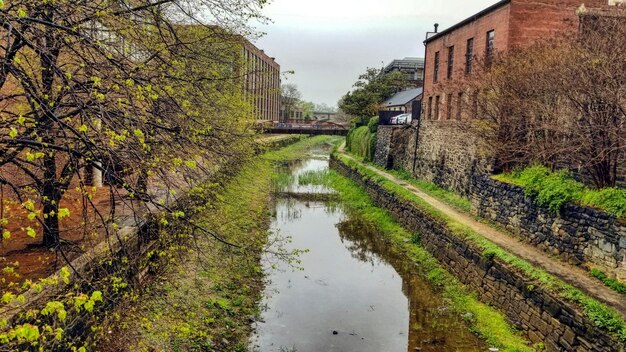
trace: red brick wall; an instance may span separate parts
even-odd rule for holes
[[[538,40],[555,36],[559,33],[570,32],[574,33],[578,28],[578,16],[575,14],[577,9],[583,2],[587,8],[596,7],[601,7],[608,6],[608,0],[512,0],[510,6],[510,41],[511,48],[524,47],[529,45]]]
[[[424,116],[428,118],[428,105],[429,97],[433,96],[433,118],[437,119],[434,115],[435,96],[440,95],[440,120],[452,119],[457,116],[458,92],[451,90],[450,82],[465,77],[467,40],[474,37],[474,47],[473,51],[475,57],[473,65],[476,66],[484,56],[486,48],[486,35],[488,31],[495,30],[494,46],[496,51],[507,51],[509,44],[509,13],[510,5],[505,5],[492,12],[471,22],[466,25],[427,43],[426,48],[426,66],[424,86],[424,104],[423,108]],[[454,69],[452,80],[447,79],[448,63],[448,48],[454,44]],[[439,52],[439,69],[438,82],[434,82],[434,60],[436,52]],[[451,116],[447,116],[448,104],[447,100],[448,94],[452,95],[452,107]]]

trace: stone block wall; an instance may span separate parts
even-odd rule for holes
[[[377,164],[388,169],[407,169],[407,167],[412,161],[412,155],[409,142],[417,130],[409,126],[386,126],[382,125],[378,127],[377,136],[377,143],[374,161]]]
[[[485,257],[478,248],[451,233],[444,224],[428,215],[414,204],[392,194],[370,179],[363,177],[355,170],[333,157],[331,167],[363,186],[378,205],[386,209],[407,229],[419,233],[421,237],[421,244],[436,258],[442,266],[477,293],[480,300],[496,307],[505,313],[509,321],[522,331],[534,343],[543,343],[548,351],[624,351],[624,344],[614,338],[606,331],[595,326],[591,320],[585,317],[575,305],[537,286],[535,282],[516,269],[497,259]]]
[[[415,161],[415,167],[409,170],[418,178],[433,182],[445,188],[463,195],[471,195],[472,179],[473,175],[480,175],[489,173],[491,169],[490,159],[481,152],[479,140],[472,131],[468,121],[445,121],[423,120],[420,126],[417,151]]]
[[[622,281],[626,281],[626,223],[606,213],[590,208],[569,204],[565,206],[559,214],[553,213],[546,208],[535,204],[533,200],[525,196],[524,190],[520,187],[503,183],[486,177],[476,176],[473,183],[472,208],[479,216],[501,224],[524,241],[530,243],[551,254],[559,256],[573,264],[599,268]]]

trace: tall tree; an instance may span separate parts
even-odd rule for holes
[[[0,43],[0,103],[3,115],[0,125],[3,137],[0,141],[0,183],[11,191],[18,202],[43,228],[42,244],[58,248],[60,237],[59,218],[68,213],[59,205],[70,186],[79,188],[90,204],[89,181],[81,170],[94,169],[105,174],[113,192],[116,185],[136,199],[157,204],[156,199],[145,191],[146,175],[169,184],[168,174],[174,169],[183,176],[199,172],[198,161],[209,160],[243,148],[231,148],[237,137],[246,135],[238,122],[242,122],[244,111],[233,81],[239,76],[234,59],[236,51],[223,32],[199,24],[200,32],[176,24],[184,15],[188,22],[194,22],[193,14],[201,12],[209,13],[226,26],[236,26],[257,15],[257,10],[264,1],[225,0],[163,1],[138,0],[129,2],[104,0],[46,1],[16,0],[4,4],[0,11],[0,22],[6,36]]]
[[[290,119],[291,114],[301,103],[302,95],[295,84],[282,84],[281,87],[281,101],[283,113],[281,117],[282,118],[281,122],[286,122]]]
[[[359,80],[354,85],[354,89],[342,97],[338,104],[340,109],[347,114],[359,117],[370,117],[378,114],[381,104],[395,94],[407,88],[409,84],[407,77],[400,72],[393,72],[385,74],[380,69],[368,68],[366,72],[359,76]]]

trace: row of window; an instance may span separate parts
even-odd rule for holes
[[[465,65],[465,74],[471,74],[473,69],[474,55],[474,38],[468,38],[466,45],[466,52],[465,56],[466,60]],[[493,56],[494,48],[495,30],[491,30],[486,33],[486,47],[485,51],[486,63],[489,64]],[[455,46],[449,46],[448,49],[447,72],[447,79],[452,79],[454,71],[454,54]],[[435,83],[439,80],[440,51],[436,51],[434,57],[434,72],[433,79]]]
[[[463,91],[456,94],[456,99],[453,99],[454,95],[451,93],[446,94],[445,97],[446,110],[443,119],[450,120],[454,119],[458,120],[462,119],[462,114],[464,111],[464,103],[466,99],[466,95]],[[442,118],[440,109],[441,105],[441,95],[434,96],[428,97],[427,118],[431,120],[441,120]],[[478,93],[474,92],[470,97],[472,102],[465,102],[467,103],[471,103],[471,116],[476,116],[478,111]]]

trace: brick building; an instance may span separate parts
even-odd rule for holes
[[[429,33],[424,43],[426,48],[425,59],[424,95],[423,118],[431,120],[453,120],[471,116],[476,111],[468,111],[462,106],[472,106],[472,94],[453,89],[455,80],[460,80],[472,74],[477,65],[488,63],[490,58],[497,52],[505,52],[512,49],[525,47],[540,39],[563,33],[577,31],[579,24],[579,18],[576,14],[577,8],[581,6],[582,0],[503,0],[438,33]],[[587,0],[584,4],[588,7],[601,7],[609,5],[607,0]]]
[[[242,53],[244,61],[247,65],[244,77],[244,88],[247,98],[252,100],[257,120],[278,121],[279,119],[281,101],[280,94],[280,66],[273,57],[268,56],[264,51],[255,46],[246,39],[242,38],[243,44]]]

